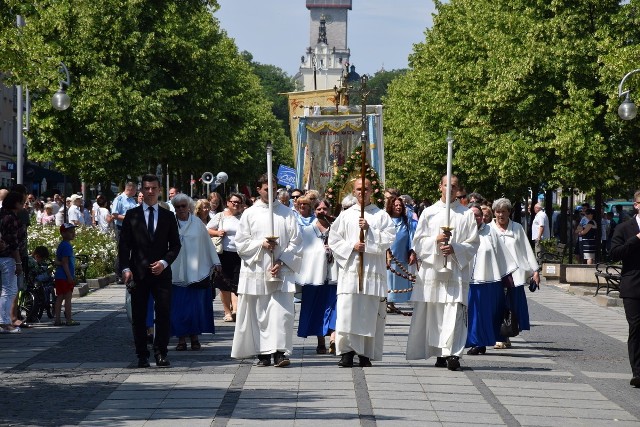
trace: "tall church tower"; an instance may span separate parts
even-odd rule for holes
[[[305,91],[311,90],[330,89],[336,86],[340,86],[340,80],[348,65],[350,56],[350,51],[347,46],[347,35],[348,11],[352,9],[352,0],[306,0],[306,6],[310,13],[310,41],[305,55],[301,57],[301,63],[298,75],[298,80],[302,85]]]

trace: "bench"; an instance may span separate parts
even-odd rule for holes
[[[600,289],[606,286],[606,296],[612,291],[619,291],[622,266],[619,264],[603,263],[605,262],[596,264],[596,270],[595,274],[598,284],[594,296],[597,296]]]
[[[540,265],[545,262],[550,263],[562,263],[566,253],[567,248],[565,244],[559,242],[552,251],[548,251],[545,247],[536,254],[537,261]]]

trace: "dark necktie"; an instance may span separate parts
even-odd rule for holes
[[[149,212],[148,223],[147,225],[148,231],[150,238],[153,238],[154,234],[154,210],[153,206],[148,208]]]

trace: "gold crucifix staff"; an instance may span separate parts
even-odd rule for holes
[[[366,175],[366,150],[368,137],[367,126],[367,117],[366,113],[367,101],[367,97],[369,93],[367,89],[368,76],[364,74],[361,78],[361,85],[360,89],[362,105],[361,108],[362,125],[361,142],[361,171],[360,175],[361,179],[361,192],[360,196],[361,212],[360,218],[363,219],[365,211],[365,201],[364,199],[366,191],[365,183]],[[358,272],[359,276],[359,292],[363,292],[364,266],[364,253],[359,251],[359,268]],[[361,227],[360,229],[359,239],[361,244],[365,242],[365,232]]]

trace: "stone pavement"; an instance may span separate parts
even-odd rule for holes
[[[488,350],[487,355],[462,358],[463,371],[454,372],[433,367],[433,360],[407,362],[404,357],[410,316],[388,315],[384,359],[370,368],[338,369],[336,356],[315,354],[316,339],[295,338],[291,366],[283,369],[254,367],[253,360],[236,361],[229,358],[233,323],[223,323],[219,301],[215,300],[216,334],[201,336],[202,351],[170,352],[171,368],[136,369],[130,328],[123,305],[125,291],[123,285],[112,285],[74,301],[74,318],[82,323],[76,327],[57,327],[44,323],[16,335],[0,334],[0,368],[2,372],[0,425],[163,426],[318,426],[332,424],[343,426],[449,426],[467,424],[523,426],[610,425],[640,425],[640,390],[629,387],[630,372],[626,352],[627,323],[620,307],[600,307],[587,297],[573,296],[554,286],[545,286],[538,292],[529,295],[532,329],[513,339],[512,350]]]

